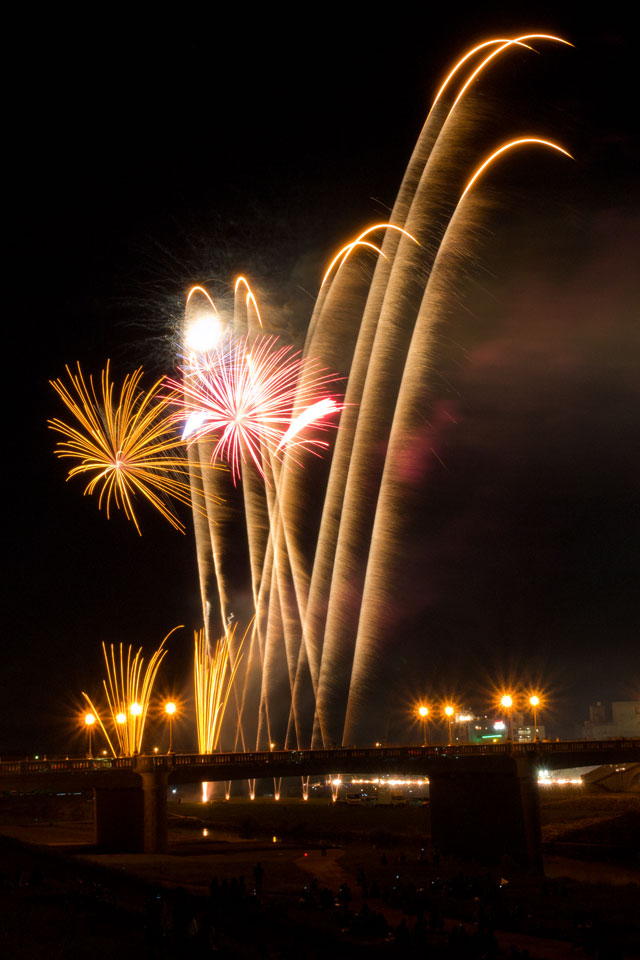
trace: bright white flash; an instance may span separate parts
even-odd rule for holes
[[[325,398],[315,403],[304,409],[300,415],[292,420],[290,425],[278,444],[277,451],[292,442],[304,427],[321,419],[339,409],[338,403],[331,398]]]
[[[207,419],[209,415],[207,411],[200,410],[190,415],[185,423],[182,435],[182,439],[183,441],[196,431]]]
[[[197,317],[189,326],[186,332],[185,341],[187,348],[195,352],[202,353],[213,349],[219,341],[223,331],[222,325],[218,316],[212,312],[201,312]]]

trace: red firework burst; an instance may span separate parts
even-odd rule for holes
[[[302,358],[301,353],[288,346],[278,347],[276,337],[246,337],[222,343],[204,354],[192,354],[183,369],[183,383],[167,380],[168,387],[182,392],[179,418],[184,421],[183,439],[190,445],[204,438],[216,438],[211,460],[229,463],[235,483],[240,476],[242,463],[252,461],[264,478],[266,454],[281,460],[285,452],[299,447],[326,448],[328,443],[308,433],[311,426],[323,430],[332,425],[327,418],[342,409],[342,404],[328,393],[328,387],[339,379],[328,373],[315,361]]]

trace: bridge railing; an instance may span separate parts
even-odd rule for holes
[[[11,761],[0,761],[0,774],[12,774],[50,772],[69,772],[96,771],[120,769],[133,769],[135,765],[135,758],[102,758],[35,760]]]
[[[510,742],[487,745],[463,744],[446,746],[366,748],[345,748],[205,754],[181,754],[170,758],[176,767],[189,765],[202,766],[273,764],[295,767],[307,761],[330,761],[336,764],[336,769],[352,760],[371,760],[373,764],[382,761],[404,760],[415,757],[416,759],[470,756],[534,756],[569,752],[573,754],[615,749],[640,750],[640,738],[621,738],[598,741],[543,741],[516,743]],[[154,765],[166,766],[168,757],[154,757]]]
[[[388,766],[396,761],[488,756],[539,757],[542,762],[545,755],[569,754],[573,757],[581,754],[594,756],[611,750],[640,753],[640,738],[618,738],[605,740],[510,742],[487,745],[462,744],[447,746],[360,748],[332,748],[328,749],[261,751],[237,753],[148,755],[137,757],[113,758],[94,758],[0,761],[0,775],[44,773],[91,772],[122,770],[136,771],[141,762],[146,767],[169,770],[185,766],[199,766],[266,767],[265,776],[269,776],[268,769],[271,765],[291,768],[291,775],[295,775],[298,767],[311,763],[326,761],[336,772],[347,771],[351,761],[371,761],[373,771],[380,762]]]

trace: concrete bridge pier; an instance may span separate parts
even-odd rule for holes
[[[95,837],[97,846],[102,850],[111,852],[152,853],[166,852],[168,848],[168,824],[167,805],[168,771],[155,768],[141,757],[136,765],[134,782],[126,787],[95,788]]]
[[[141,772],[143,800],[143,853],[165,853],[168,849],[168,812],[167,808],[168,770],[155,770]]]
[[[430,775],[430,796],[432,844],[444,855],[495,863],[507,854],[522,865],[542,870],[542,856],[538,793],[535,764],[527,758],[502,757],[467,758],[451,757],[451,769],[440,770]]]

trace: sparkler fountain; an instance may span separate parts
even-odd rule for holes
[[[275,416],[256,395],[263,359],[271,360],[275,347],[260,338],[262,320],[255,297],[244,277],[237,280],[233,320],[228,322],[229,341],[224,340],[213,301],[202,287],[190,292],[186,318],[185,352],[189,356],[182,385],[192,488],[207,496],[208,516],[194,515],[207,638],[220,636],[234,611],[249,620],[249,606],[256,616],[233,713],[237,745],[265,749],[272,741],[290,748],[370,741],[366,720],[370,699],[379,700],[385,648],[406,569],[404,547],[410,535],[414,491],[404,478],[403,466],[419,429],[428,388],[434,327],[442,317],[448,285],[473,220],[475,192],[495,163],[520,148],[541,147],[570,156],[559,144],[532,135],[502,143],[483,159],[475,144],[473,86],[499,57],[546,42],[567,44],[560,38],[540,34],[489,40],[463,55],[439,90],[410,161],[388,224],[371,226],[343,248],[327,269],[309,326],[300,367],[292,372],[286,404]],[[233,416],[213,414],[211,389],[201,390],[213,371],[232,370]],[[308,428],[340,411],[339,430],[323,467],[315,461]],[[189,347],[198,305],[207,307],[217,343],[200,350]],[[341,407],[323,393],[330,378],[320,370],[337,370],[347,385]],[[236,428],[247,412],[236,405],[243,388],[253,401],[257,433]],[[226,453],[232,474],[201,470]],[[362,259],[376,257],[369,280],[362,271]],[[484,121],[483,143],[492,126]]]
[[[110,737],[101,715],[87,693],[82,694],[101,730],[113,756],[133,756],[141,752],[143,735],[153,689],[159,667],[167,652],[164,644],[173,633],[182,627],[177,625],[168,633],[152,656],[143,672],[145,662],[141,646],[135,654],[130,644],[126,649],[120,643],[117,654],[113,643],[108,649],[103,642],[102,646],[107,678],[102,681],[108,706],[109,721],[117,748]]]

